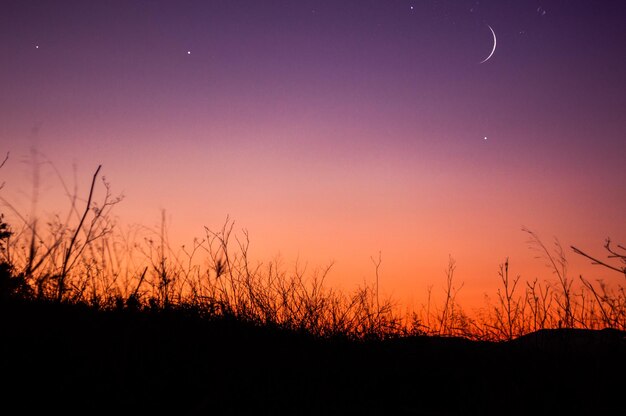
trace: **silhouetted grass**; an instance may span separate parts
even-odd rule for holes
[[[373,259],[377,281],[346,294],[324,284],[333,265],[308,271],[298,266],[286,271],[278,260],[254,264],[250,258],[248,233],[234,233],[234,223],[228,218],[219,230],[205,229],[205,235],[188,247],[172,248],[168,242],[164,215],[159,231],[137,227],[119,231],[109,215],[119,198],[112,197],[108,183],[102,200],[90,203],[96,176],[83,209],[74,194],[69,215],[63,221],[57,216],[43,226],[32,218],[13,212],[22,222],[11,228],[0,218],[0,372],[6,381],[1,406],[24,413],[59,411],[66,413],[285,414],[295,415],[346,414],[442,415],[465,414],[606,414],[621,403],[621,384],[612,381],[626,370],[626,300],[623,289],[581,279],[578,288],[567,274],[567,261],[559,244],[548,250],[535,233],[528,231],[532,244],[552,266],[558,279],[552,282],[524,282],[520,276],[511,277],[508,259],[499,267],[500,284],[495,301],[473,316],[466,313],[456,299],[462,285],[454,282],[455,261],[449,258],[443,300],[437,303],[430,290],[428,303],[418,311],[402,315],[392,300],[379,297],[378,270],[382,258]],[[626,264],[625,257],[606,242],[612,260]]]
[[[8,201],[1,199],[21,223],[12,228],[2,222],[0,259],[4,271],[3,296],[11,295],[70,304],[82,303],[100,309],[156,310],[177,307],[194,307],[205,315],[234,318],[246,322],[303,332],[322,337],[342,336],[353,339],[381,339],[421,334],[462,337],[484,340],[509,340],[534,331],[551,328],[626,329],[626,297],[623,286],[612,287],[602,282],[595,284],[580,276],[578,286],[568,274],[566,255],[557,240],[550,250],[533,231],[523,229],[530,237],[529,243],[551,267],[556,280],[524,282],[520,276],[510,277],[508,259],[500,265],[499,274],[501,282],[494,304],[489,304],[478,313],[468,314],[456,300],[461,286],[454,281],[455,261],[450,257],[443,300],[437,303],[429,291],[428,304],[417,311],[402,314],[391,298],[380,298],[378,287],[380,258],[374,261],[376,280],[349,293],[340,292],[324,284],[333,264],[308,271],[298,265],[292,270],[285,270],[278,259],[259,264],[251,261],[249,253],[250,240],[247,231],[234,232],[234,222],[227,218],[221,228],[215,230],[205,227],[204,238],[194,240],[190,247],[173,248],[169,245],[164,214],[159,231],[138,227],[122,231],[116,228],[110,214],[121,198],[112,196],[109,183],[102,180],[104,191],[100,201],[93,200],[99,168],[93,177],[86,202],[80,207],[78,195],[70,194],[71,207],[66,218],[55,216],[44,225],[16,211]],[[624,255],[620,253],[607,242],[610,258],[626,264]],[[624,267],[609,265],[573,248],[576,253],[584,255],[616,272],[624,273]]]

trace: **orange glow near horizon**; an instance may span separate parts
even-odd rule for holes
[[[70,209],[62,178],[71,194],[76,176],[79,197],[85,198],[93,172],[100,163],[114,195],[126,195],[114,211],[121,226],[135,224],[158,229],[162,210],[166,210],[171,245],[187,244],[204,234],[204,227],[219,228],[228,216],[250,232],[252,257],[264,262],[280,254],[287,269],[299,261],[313,268],[335,262],[327,284],[349,291],[357,285],[375,280],[371,257],[382,256],[380,290],[407,305],[424,303],[428,286],[441,293],[449,255],[457,261],[458,301],[468,309],[483,306],[485,293],[495,296],[498,285],[498,265],[510,258],[512,273],[527,279],[551,280],[552,273],[530,248],[522,226],[536,232],[550,249],[557,236],[570,262],[570,276],[618,283],[623,277],[592,264],[571,252],[570,244],[602,257],[605,238],[626,243],[626,194],[623,190],[626,154],[626,94],[623,77],[624,8],[614,4],[594,5],[594,14],[581,2],[540,13],[523,3],[485,1],[471,10],[460,2],[444,7],[427,0],[409,7],[401,2],[321,2],[314,10],[300,2],[189,2],[182,4],[145,3],[15,4],[0,19],[6,37],[0,46],[0,155],[10,152],[10,159],[0,171],[1,195],[23,215],[32,215],[32,147],[39,152],[40,183],[35,214],[41,218]],[[498,34],[498,48],[487,62],[479,63],[493,47],[489,26]],[[11,222],[11,209],[1,206]]]
[[[279,258],[286,272],[292,272],[298,263],[309,271],[334,263],[326,285],[349,293],[360,285],[375,283],[374,259],[381,255],[380,282],[381,296],[390,296],[400,308],[419,309],[425,305],[430,286],[434,304],[443,299],[446,267],[450,255],[456,262],[455,287],[461,288],[456,301],[469,312],[486,306],[485,295],[494,299],[499,285],[498,266],[509,258],[511,275],[521,275],[524,281],[554,281],[553,272],[531,247],[528,234],[522,231],[522,224],[537,233],[548,248],[553,250],[555,236],[561,242],[569,264],[569,277],[576,280],[580,274],[591,280],[602,279],[608,283],[621,283],[619,276],[595,265],[571,252],[569,245],[575,245],[603,257],[602,245],[606,236],[592,219],[572,230],[567,227],[575,218],[589,215],[585,203],[568,209],[568,201],[537,189],[529,189],[541,205],[552,206],[552,211],[528,215],[524,225],[513,219],[538,207],[533,201],[523,201],[507,210],[508,187],[495,177],[491,182],[494,192],[481,191],[463,192],[460,186],[464,179],[448,175],[421,180],[406,173],[372,169],[346,176],[339,168],[299,172],[293,167],[290,175],[281,177],[264,174],[248,179],[231,174],[227,183],[218,182],[206,192],[199,192],[200,185],[175,187],[188,172],[177,172],[180,177],[165,178],[154,172],[155,188],[144,175],[130,176],[126,186],[117,185],[121,174],[107,170],[105,166],[102,172],[110,183],[113,196],[123,192],[126,198],[112,211],[120,229],[132,225],[144,226],[157,232],[161,225],[161,211],[165,210],[168,239],[173,250],[205,236],[204,227],[219,231],[228,215],[235,223],[234,232],[241,237],[243,228],[250,233],[250,258],[263,263]],[[44,219],[55,213],[64,218],[71,206],[59,179],[50,165],[42,164],[37,216]],[[7,164],[4,195],[22,214],[30,212],[31,190],[21,184],[32,182],[32,164],[22,164],[18,175],[10,168],[19,164]],[[90,176],[86,166],[77,167],[79,205],[84,203]],[[73,190],[71,168],[57,166],[67,186]],[[95,196],[103,197],[103,187],[99,182]],[[5,208],[9,221],[20,222]],[[265,188],[260,184],[265,182],[282,185]],[[162,189],[174,190],[173,198],[165,194]],[[244,188],[233,187],[232,183],[238,181]]]

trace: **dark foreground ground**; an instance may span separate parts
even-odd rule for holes
[[[207,321],[179,312],[158,313],[96,312],[85,307],[1,301],[0,306],[0,376],[2,380],[0,410],[2,414],[68,413],[234,415],[349,415],[366,414],[395,415],[434,415],[623,414],[626,392],[626,341],[624,333],[616,331],[555,330],[538,332],[508,343],[488,343],[446,338],[425,337],[379,342],[320,341],[306,336],[224,320]]]

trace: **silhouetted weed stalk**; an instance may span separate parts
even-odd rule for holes
[[[205,227],[204,238],[193,240],[191,246],[171,247],[167,237],[167,225],[164,211],[159,229],[153,230],[143,227],[117,228],[111,218],[111,210],[122,198],[112,196],[109,184],[102,178],[103,193],[98,200],[94,198],[100,167],[93,176],[86,200],[80,201],[75,187],[73,193],[67,192],[70,200],[70,212],[62,220],[57,214],[42,228],[33,216],[24,216],[1,196],[0,201],[13,213],[18,224],[11,229],[0,215],[0,291],[2,298],[17,297],[57,302],[84,303],[101,309],[160,310],[175,308],[190,308],[209,317],[225,317],[328,337],[342,336],[357,339],[378,339],[414,335],[462,336],[473,339],[508,340],[536,330],[561,327],[598,329],[608,327],[626,330],[626,295],[623,286],[612,287],[601,281],[592,282],[579,275],[577,287],[568,274],[565,252],[557,240],[550,250],[533,231],[522,229],[530,236],[529,244],[548,265],[557,278],[549,281],[522,281],[519,275],[512,277],[508,258],[498,267],[499,285],[494,303],[487,297],[486,306],[469,316],[458,303],[457,296],[463,285],[454,282],[455,260],[449,257],[442,302],[439,306],[433,299],[433,287],[428,287],[428,302],[416,312],[399,313],[400,308],[388,298],[381,298],[379,289],[382,255],[372,259],[375,269],[375,281],[346,294],[324,285],[333,265],[309,270],[297,262],[293,270],[286,270],[279,258],[264,263],[252,261],[249,253],[250,241],[247,231],[234,232],[234,221],[227,217],[221,228],[215,230]],[[610,253],[606,262],[573,247],[573,251],[610,270],[626,275],[626,249],[607,240],[604,248]]]

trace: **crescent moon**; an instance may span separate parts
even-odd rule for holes
[[[489,28],[492,33],[493,37],[493,47],[491,53],[482,61],[479,63],[481,64],[487,61],[491,58],[494,53],[496,49],[497,42],[496,35],[494,31],[491,26],[488,25]]]

